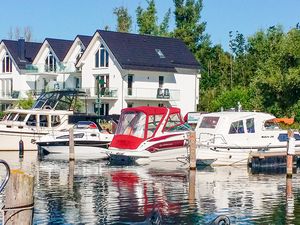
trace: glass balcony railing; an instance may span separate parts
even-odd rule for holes
[[[34,65],[30,64],[26,65],[24,70],[22,70],[22,73],[78,73],[80,72],[80,68],[75,67],[75,63],[69,62],[71,63],[58,63],[54,65],[40,64],[36,64]]]
[[[116,88],[111,88],[103,87],[105,88],[100,88],[99,93],[99,97],[113,98],[117,98],[118,96],[118,89]],[[94,98],[98,97],[98,89],[94,87],[90,88],[82,88],[82,90],[86,92],[87,96],[90,97]]]
[[[149,88],[129,88],[125,90],[125,97],[128,99],[132,99],[159,100],[164,100],[162,99],[168,100],[172,100],[172,101],[181,99],[180,98],[180,90],[175,89],[161,88],[157,88],[153,89]]]

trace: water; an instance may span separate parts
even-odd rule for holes
[[[19,162],[17,153],[0,153],[0,158],[8,161],[12,168],[19,168],[35,174],[35,189],[34,224],[173,224],[208,224],[219,215],[224,215],[228,216],[232,224],[300,224],[300,176],[296,173],[291,180],[287,180],[284,173],[253,173],[245,167],[232,167],[204,168],[190,173],[184,164],[159,163],[143,166],[114,166],[105,161],[97,160],[76,160],[74,164],[70,163],[66,160],[56,159],[46,157],[42,160],[38,160],[35,152],[25,153],[23,162]],[[4,168],[1,166],[1,174],[4,175]],[[285,189],[287,185],[293,187],[289,190]]]

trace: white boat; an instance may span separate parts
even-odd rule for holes
[[[28,110],[22,109],[10,109],[5,112],[5,115],[0,123],[0,151],[14,150],[18,150],[20,140],[22,140],[24,146],[24,150],[37,150],[36,141],[45,135],[56,130],[68,129],[72,126],[69,122],[69,116],[73,114],[73,108],[77,98],[79,95],[85,93],[74,90],[67,90],[63,91],[54,91],[43,93],[37,100],[32,108]]]
[[[180,109],[173,107],[169,108],[163,107],[142,106],[142,107],[127,108],[122,110],[122,111],[115,135],[107,151],[107,153],[111,161],[133,161],[139,163],[146,163],[152,161],[174,161],[186,159],[187,155],[188,155],[186,142],[187,134],[190,130],[184,123],[180,113]]]
[[[73,130],[74,146],[86,146],[99,147],[108,148],[108,146],[112,140],[114,134],[110,131],[103,128],[97,123],[92,121],[79,121],[73,126]],[[40,148],[44,148],[45,146],[49,146],[48,150],[53,146],[60,146],[64,147],[69,145],[69,130],[63,129],[65,130],[56,131],[48,134],[40,138],[36,143]],[[47,151],[50,152],[52,151]]]
[[[280,128],[276,122],[276,118],[271,114],[259,112],[229,112],[225,111],[206,114],[202,114],[200,117],[195,130],[197,139],[197,164],[216,165],[225,165],[248,164],[249,153],[262,151],[269,152],[287,152],[287,142],[288,138],[287,131]],[[298,132],[294,132],[295,144],[295,150],[300,150],[300,136]]]
[[[78,159],[107,159],[106,149],[104,148],[97,147],[93,146],[74,146],[74,155],[75,160]],[[46,155],[46,157],[48,157],[52,159],[69,159],[69,146],[43,146],[43,149],[50,155]]]

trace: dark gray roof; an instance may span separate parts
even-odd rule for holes
[[[80,39],[84,46],[86,48],[89,44],[93,37],[91,36],[81,35],[77,35],[77,37],[75,39],[78,37]]]
[[[72,40],[55,39],[51,38],[46,38],[45,41],[47,41],[60,61],[63,61],[64,58],[68,52],[73,42]]]
[[[201,67],[193,55],[182,41],[178,39],[145,35],[134,34],[99,30],[97,31],[112,52],[123,69],[147,70],[160,71],[166,71],[175,72],[177,68],[186,68],[197,69]],[[156,51],[159,51],[164,55],[162,59]]]
[[[5,45],[19,68],[20,69],[25,69],[26,65],[27,64],[31,64],[36,56],[42,44],[41,43],[29,42],[23,42],[24,44],[24,59],[22,59],[21,55],[20,46],[18,41],[8,40],[2,40],[2,41]]]

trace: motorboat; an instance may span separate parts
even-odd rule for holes
[[[73,126],[73,130],[74,146],[83,146],[102,147],[107,148],[112,139],[114,135],[113,131],[106,129],[102,128],[98,123],[91,121],[79,121]],[[60,146],[68,148],[69,142],[69,130],[63,129],[64,130],[56,131],[52,132],[40,138],[36,143],[38,147],[43,148],[46,146]],[[49,150],[50,148],[46,148]]]
[[[126,162],[147,163],[151,161],[173,161],[186,159],[188,154],[187,147],[187,135],[190,129],[183,121],[179,108],[171,107],[170,108],[164,107],[141,106],[141,107],[126,108],[122,110],[116,132],[110,145],[107,151],[110,160],[116,162]]]
[[[228,165],[247,164],[250,153],[261,152],[286,152],[288,136],[287,131],[280,128],[275,117],[270,114],[261,112],[229,111],[224,111],[205,114],[201,114],[195,129],[197,140],[197,164],[212,165]],[[298,132],[294,132],[295,144],[295,151],[300,150],[300,136]]]
[[[0,124],[0,151],[14,150],[18,150],[21,141],[25,150],[37,150],[36,140],[37,141],[43,136],[56,130],[69,129],[73,124],[69,124],[69,117],[74,114],[74,110],[77,100],[80,95],[84,95],[84,92],[76,90],[60,90],[56,91],[52,91],[41,94],[31,109],[22,109],[16,108],[7,110]]]

